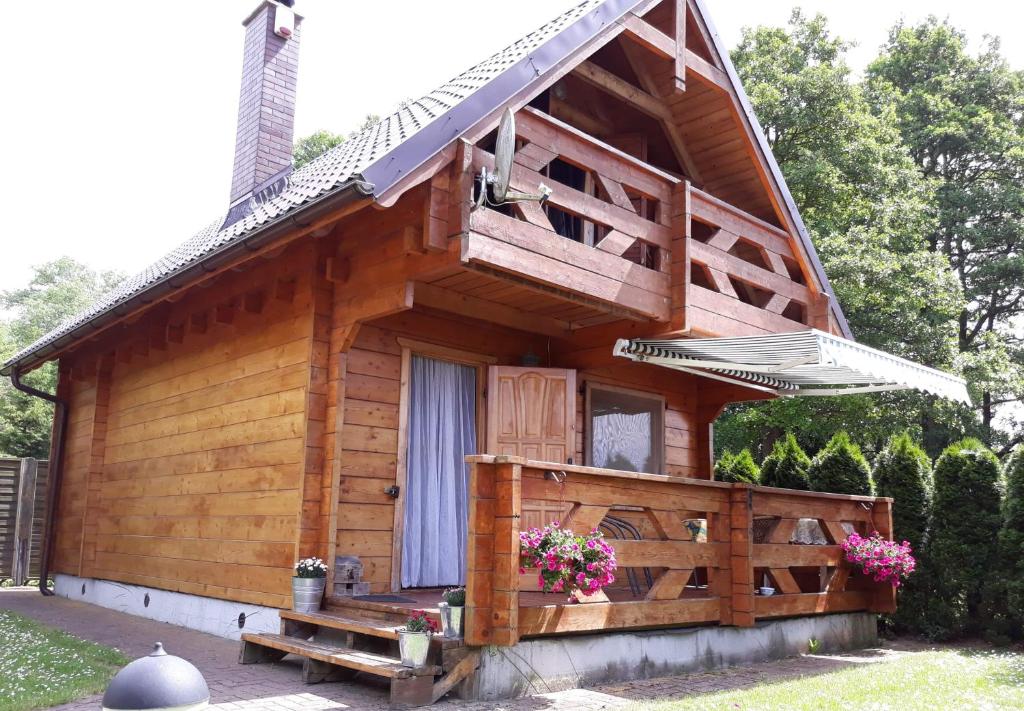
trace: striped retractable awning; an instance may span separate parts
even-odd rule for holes
[[[817,330],[744,337],[661,340],[651,339],[618,340],[614,348],[614,355],[771,392],[783,396],[825,396],[907,389],[916,389],[958,402],[970,404],[965,382],[962,378]]]

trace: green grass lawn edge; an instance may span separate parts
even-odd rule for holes
[[[114,674],[129,661],[121,652],[113,648],[78,638],[63,631],[45,625],[10,610],[0,609],[0,711],[25,711],[53,706],[103,691]]]

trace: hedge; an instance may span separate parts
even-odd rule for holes
[[[759,484],[761,473],[748,448],[737,454],[733,454],[727,449],[714,467],[714,479],[722,482]]]
[[[978,440],[968,439],[948,447],[937,460],[934,473],[934,496],[930,519],[930,537],[926,546],[926,576],[933,586],[926,613],[926,632],[935,639],[948,639],[981,632],[989,625],[982,606],[994,597],[998,574],[992,574],[997,570],[999,557],[998,544],[1002,522],[999,487],[1000,467],[997,457]]]
[[[812,460],[807,472],[812,491],[861,495],[870,495],[872,491],[870,468],[859,447],[851,442],[847,432],[838,432]]]
[[[791,433],[787,433],[785,437],[775,442],[772,451],[763,462],[761,468],[761,484],[767,486],[803,490],[810,490],[807,472],[810,465],[810,460]]]
[[[900,590],[897,611],[885,619],[894,631],[920,633],[925,631],[931,585],[929,581],[924,547],[930,508],[931,461],[907,433],[892,437],[874,462],[873,475],[877,495],[894,499],[893,516],[894,540],[910,542],[919,567],[908,579]]]
[[[1005,634],[1018,639],[1024,637],[1024,445],[1019,445],[1008,460],[1005,469],[1006,493],[1003,505],[1003,522],[1000,537],[1000,550],[1002,562],[1002,576],[1004,583],[1002,606],[1005,612]]]

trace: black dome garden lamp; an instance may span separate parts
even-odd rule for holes
[[[168,654],[158,641],[149,655],[132,661],[115,675],[103,696],[102,705],[104,711],[191,711],[208,707],[210,695],[205,679],[196,667],[184,659]]]

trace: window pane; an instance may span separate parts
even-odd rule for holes
[[[657,399],[594,387],[590,392],[591,421],[589,425],[591,449],[590,460],[592,466],[627,471],[661,473],[661,463],[662,403]]]

